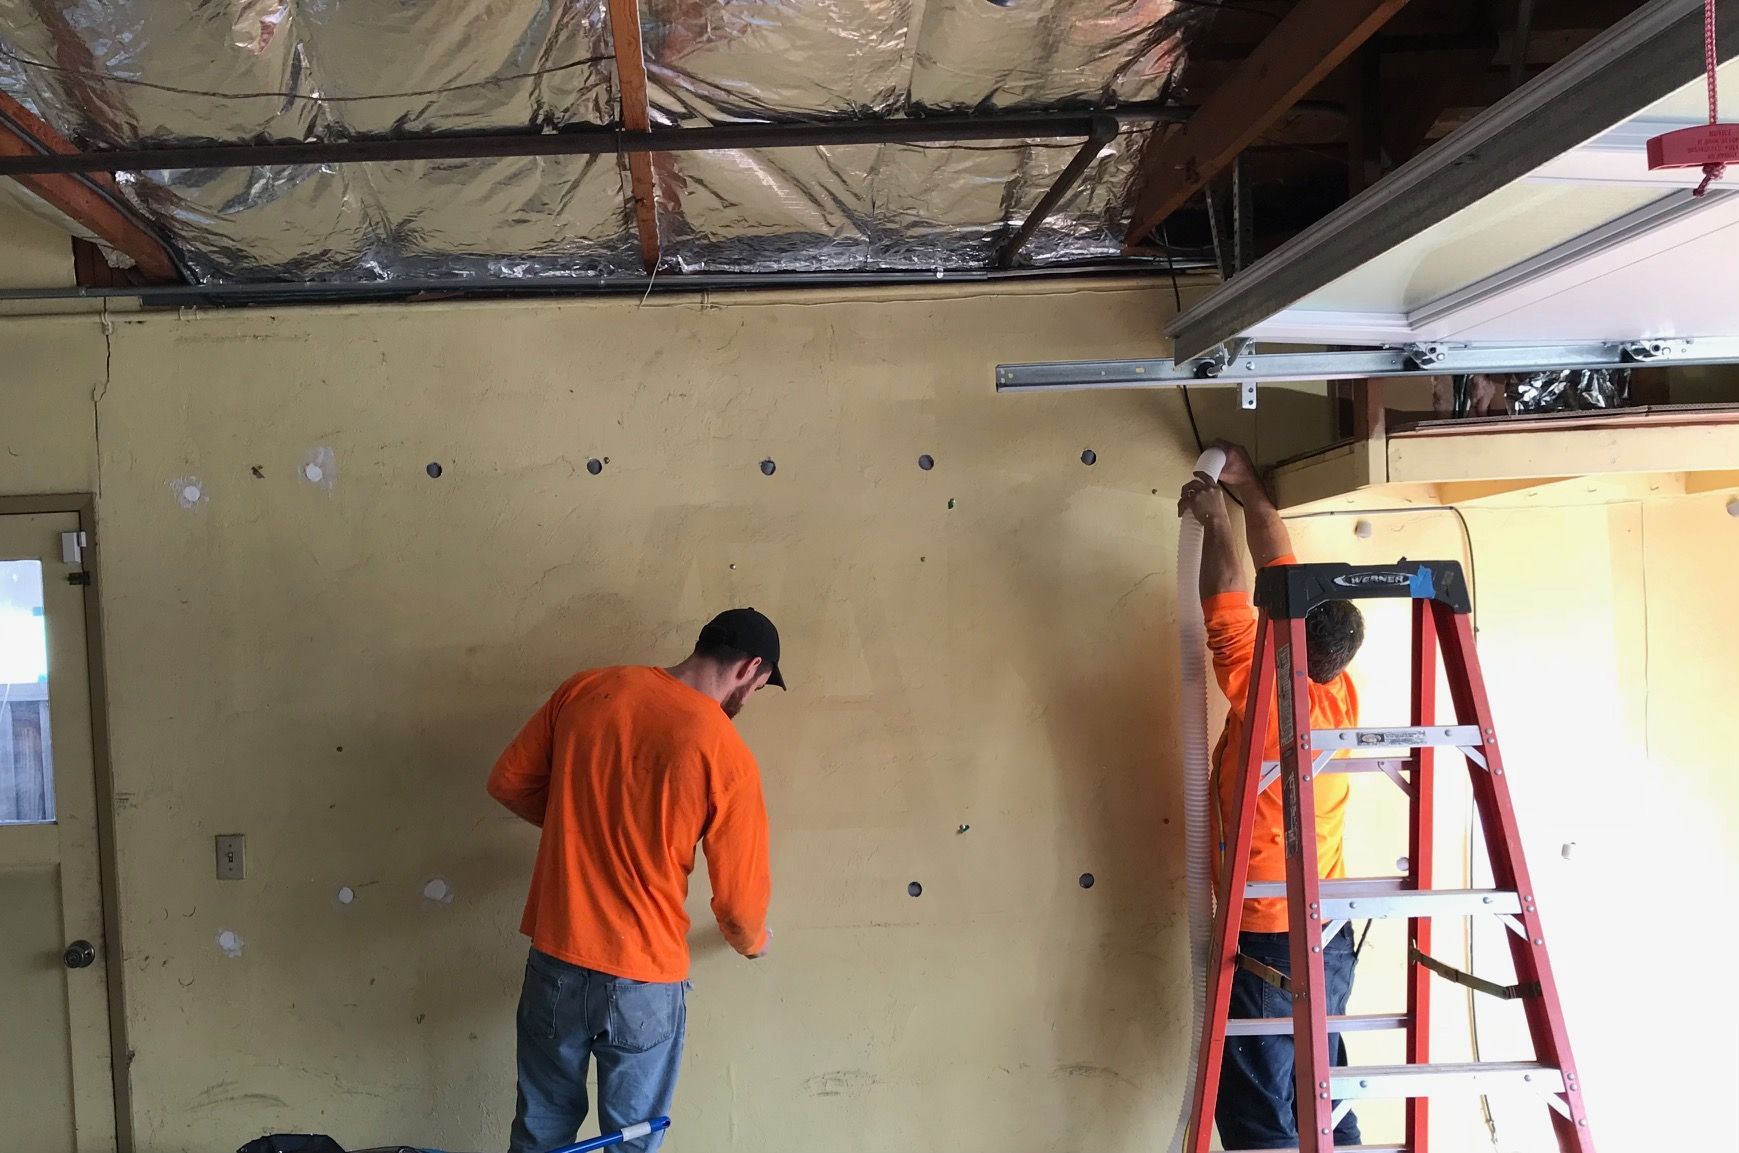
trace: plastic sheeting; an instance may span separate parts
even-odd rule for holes
[[[604,0],[496,0],[0,0],[0,85],[84,146],[316,139],[607,124],[617,119],[614,68]],[[664,125],[859,118],[1106,105],[1160,97],[1208,9],[1163,0],[709,0],[642,0],[642,27],[654,119]],[[122,186],[177,244],[195,274],[208,280],[576,277],[640,269],[625,163],[615,157],[566,157],[120,174]],[[747,152],[662,154],[654,158],[662,250],[679,271],[757,271],[981,268],[1073,156],[1079,140],[913,146],[856,145]],[[1035,264],[1118,255],[1123,198],[1142,134],[1124,134],[1109,147],[1022,254]]]

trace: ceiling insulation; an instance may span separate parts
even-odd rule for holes
[[[84,148],[311,140],[613,125],[620,117],[604,0],[391,0],[367,5],[317,0],[0,0],[0,86]],[[654,125],[685,127],[752,121],[816,121],[1099,107],[1162,97],[1207,9],[1168,0],[844,0],[642,0],[641,21]],[[626,164],[614,155],[119,173],[122,188],[165,232],[201,281],[575,278],[641,271]],[[1023,220],[1081,144],[1068,138],[991,144],[873,145],[653,154],[654,181],[665,268],[680,272],[850,271],[985,268],[1000,237]],[[1037,266],[1119,254],[1126,186],[1147,130],[1117,136],[1022,252]]]

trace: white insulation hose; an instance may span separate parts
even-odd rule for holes
[[[1210,773],[1207,722],[1207,665],[1205,627],[1199,591],[1204,531],[1200,522],[1186,512],[1180,520],[1177,560],[1177,615],[1179,636],[1181,745],[1185,807],[1185,845],[1192,1002],[1192,1027],[1188,1037],[1188,1055],[1179,1118],[1170,1147],[1171,1153],[1181,1153],[1189,1121],[1205,1012],[1206,965],[1213,919],[1213,888],[1210,845]],[[1223,450],[1214,447],[1203,452],[1193,470],[1217,482],[1227,458]]]

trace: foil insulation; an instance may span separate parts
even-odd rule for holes
[[[1629,406],[1630,371],[1625,369],[1581,369],[1542,372],[1511,377],[1506,389],[1512,412],[1524,414],[1614,409]]]
[[[606,0],[388,0],[368,5],[330,0],[0,0],[0,86],[84,148],[332,139],[608,125],[619,117]],[[743,121],[818,121],[1100,106],[1162,97],[1210,10],[1172,0],[768,0],[642,0],[642,29],[654,123],[684,127]],[[196,276],[207,281],[577,278],[640,269],[629,183],[623,158],[572,156],[118,174],[123,191],[171,238]],[[948,145],[854,145],[654,156],[656,194],[664,267],[674,271],[857,271],[984,268],[1076,152],[1079,139]],[[1038,265],[1119,255],[1124,197],[1146,129],[1117,137],[1023,250],[1023,261]]]

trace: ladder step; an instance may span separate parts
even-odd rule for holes
[[[1405,1029],[1408,1022],[1405,1014],[1368,1014],[1364,1015],[1332,1015],[1328,1017],[1328,1033],[1398,1030]],[[1255,1019],[1229,1019],[1226,1023],[1225,1036],[1280,1035],[1291,1036],[1294,1032],[1293,1017],[1275,1017]]]
[[[1311,730],[1311,745],[1315,750],[1368,748],[1407,749],[1427,747],[1479,747],[1486,741],[1478,725],[1459,725],[1412,728],[1360,728]]]
[[[1363,1144],[1351,1146],[1336,1145],[1334,1153],[1410,1153],[1404,1145],[1370,1145]],[[1299,1153],[1298,1147],[1288,1147],[1283,1149],[1259,1151],[1233,1151],[1233,1153]]]
[[[1488,1062],[1454,1064],[1345,1067],[1331,1069],[1331,1092],[1336,1100],[1427,1097],[1452,1093],[1488,1093],[1496,1091],[1528,1091],[1538,1093],[1563,1093],[1565,1086],[1561,1072],[1557,1068],[1534,1062]]]
[[[1487,914],[1519,915],[1522,911],[1519,894],[1512,890],[1483,889],[1418,891],[1405,888],[1405,878],[1326,879],[1319,883],[1323,922],[1409,917],[1414,918]],[[1245,896],[1249,899],[1287,898],[1287,886],[1285,881],[1251,881],[1246,883]]]

